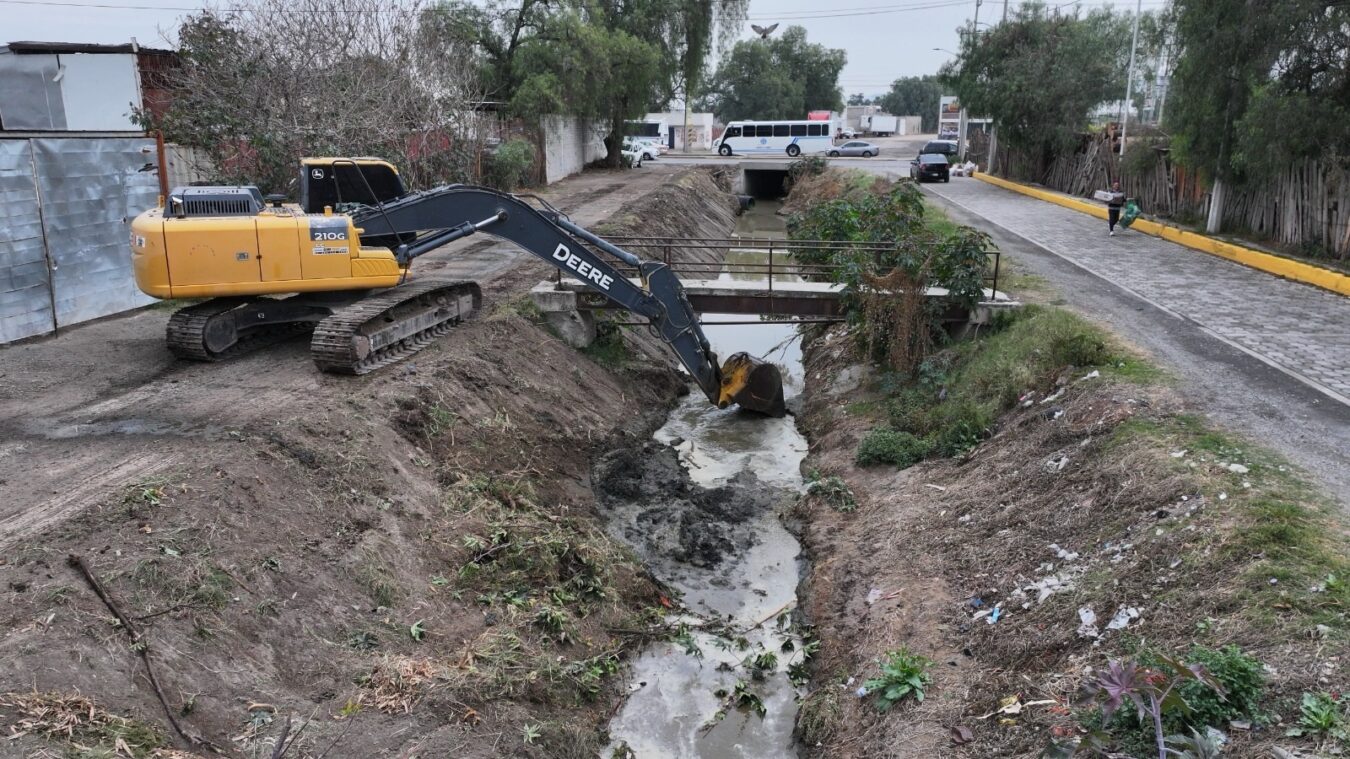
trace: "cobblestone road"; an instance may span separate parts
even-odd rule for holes
[[[1283,279],[1153,237],[1127,230],[1109,238],[1105,221],[982,182],[955,178],[951,183],[926,185],[924,189],[960,205],[967,210],[1197,324],[1350,404],[1350,298]]]

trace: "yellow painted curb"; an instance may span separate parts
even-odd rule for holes
[[[1224,258],[1261,271],[1350,297],[1350,275],[1273,255],[1178,228],[1141,218],[1136,220],[1130,228],[1209,254]],[[1103,219],[1107,218],[1107,209],[1102,206],[1055,192],[1032,187],[977,171],[975,178],[1000,187]]]

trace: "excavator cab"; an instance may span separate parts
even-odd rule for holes
[[[320,157],[303,159],[300,167],[299,188],[299,203],[306,214],[321,214],[326,206],[340,212],[350,205],[378,206],[409,194],[396,168],[386,161],[376,158],[342,158]]]

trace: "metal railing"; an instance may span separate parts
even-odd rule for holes
[[[745,237],[692,238],[635,236],[608,236],[607,240],[634,253],[644,260],[658,260],[671,266],[676,274],[690,278],[716,279],[723,273],[738,275],[760,275],[766,283],[766,288],[772,298],[775,279],[794,278],[807,281],[832,281],[839,265],[830,263],[804,263],[795,260],[794,253],[806,251],[851,252],[872,252],[878,259],[895,248],[883,244]],[[996,298],[1001,265],[1001,253],[997,249],[985,252],[992,260],[985,279]],[[674,254],[677,250],[688,251],[716,251],[719,255],[717,261],[676,261]],[[764,252],[768,260],[762,263],[746,263],[726,261],[726,254],[733,251]],[[610,260],[624,276],[637,276],[636,267]],[[562,271],[558,269],[555,281],[562,282]]]

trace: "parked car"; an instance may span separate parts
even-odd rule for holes
[[[632,151],[639,154],[643,160],[655,160],[661,153],[660,149],[653,144],[632,138],[625,138],[623,144],[624,151]]]
[[[926,179],[946,182],[950,182],[950,165],[945,155],[938,153],[923,153],[910,162],[910,177],[921,183]]]
[[[626,165],[631,168],[640,168],[643,161],[643,154],[637,151],[629,149],[626,147],[621,150]]]
[[[850,140],[855,139],[861,136],[861,133],[857,130],[850,128],[844,128],[839,131],[840,137]]]
[[[939,154],[950,157],[955,157],[958,153],[958,146],[956,141],[950,140],[934,140],[926,143],[919,155],[930,154]]]
[[[828,150],[828,155],[832,157],[845,156],[851,156],[872,157],[879,153],[879,147],[869,142],[853,140],[834,147]]]

